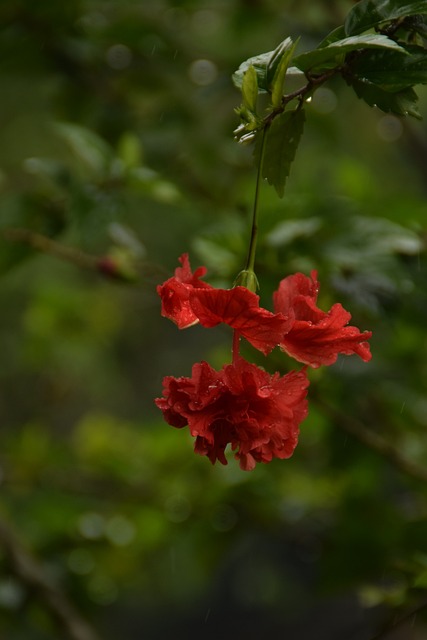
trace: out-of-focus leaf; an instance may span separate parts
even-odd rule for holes
[[[54,126],[56,133],[65,140],[70,147],[76,157],[92,172],[99,177],[104,177],[108,172],[113,158],[113,154],[112,150],[106,142],[93,131],[79,125],[71,123],[56,123]]]
[[[343,60],[344,56],[351,51],[367,49],[391,49],[405,54],[405,50],[395,42],[386,36],[379,34],[368,34],[366,35],[348,37],[311,51],[302,54],[293,59],[293,64],[304,72],[311,71],[315,69],[331,68]]]
[[[423,570],[415,579],[413,585],[415,588],[422,589],[427,589],[427,570]]]
[[[109,226],[108,230],[110,238],[118,245],[130,251],[135,257],[141,258],[146,254],[146,249],[138,237],[134,230],[121,224],[114,222]]]
[[[127,168],[132,168],[139,167],[142,162],[142,150],[140,142],[137,136],[129,131],[123,134],[118,141],[117,152],[119,158]]]
[[[226,278],[220,283],[226,286],[230,286],[232,278],[236,276],[241,267],[246,256],[246,229],[241,219],[233,217],[228,217],[226,223],[220,223],[209,229],[202,235],[196,238],[193,242],[194,249],[203,263],[208,265],[209,271],[213,270],[220,278]]]
[[[427,5],[425,0],[363,0],[356,4],[347,16],[345,22],[345,31],[347,35],[355,35],[363,32],[381,23],[416,14],[427,14]]]
[[[269,246],[276,247],[282,246],[290,243],[300,237],[309,237],[313,235],[319,230],[322,225],[322,220],[318,217],[313,217],[311,218],[298,220],[298,219],[279,222],[265,237],[265,241]]]
[[[285,184],[303,131],[305,119],[305,113],[303,109],[298,109],[291,111],[286,111],[274,119],[271,125],[266,131],[264,145],[265,145],[264,154],[262,165],[262,176],[267,180],[270,185],[274,186],[279,197],[283,197]],[[255,157],[257,164],[260,160],[261,146],[263,144],[259,135],[254,152]]]
[[[51,158],[39,157],[29,157],[24,161],[23,166],[26,172],[43,182],[43,186],[48,185],[52,193],[56,195],[66,195],[70,185],[70,173],[63,163]]]
[[[357,245],[358,249],[359,255],[385,255],[389,254],[416,255],[422,250],[422,242],[418,234],[411,230],[406,228],[399,224],[394,223],[384,218],[370,218],[355,216],[351,221],[349,230],[353,245]],[[341,238],[344,247],[344,238]]]

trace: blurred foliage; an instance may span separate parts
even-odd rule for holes
[[[419,88],[420,123],[371,109],[336,79],[317,91],[307,109],[304,135],[282,200],[267,186],[261,192],[261,224],[257,268],[263,305],[271,309],[271,294],[280,279],[293,271],[317,269],[321,283],[320,306],[325,309],[338,300],[352,312],[355,325],[373,331],[371,363],[345,358],[329,369],[310,372],[312,400],[294,457],[243,474],[235,463],[215,467],[192,453],[191,437],[164,424],[153,403],[164,375],[189,375],[192,363],[204,359],[219,367],[230,358],[231,337],[226,328],[180,332],[160,316],[155,286],[170,276],[180,254],[190,250],[193,266],[207,264],[209,282],[229,287],[245,262],[255,177],[250,149],[233,141],[239,95],[230,78],[244,58],[273,48],[287,36],[299,37],[298,54],[314,47],[344,19],[353,2],[293,0],[90,1],[6,0],[0,6],[0,125],[0,231],[24,228],[86,255],[110,259],[119,272],[135,276],[134,284],[115,283],[93,269],[82,268],[2,235],[0,241],[1,343],[0,388],[2,516],[103,639],[226,638],[285,637],[335,640],[371,638],[385,626],[425,603],[427,580],[427,481],[398,467],[394,455],[380,454],[345,432],[348,419],[369,430],[423,471],[427,457],[427,296],[426,289],[427,93]],[[64,636],[40,597],[18,576],[6,551],[0,551],[0,630],[10,640],[49,640]],[[403,638],[427,638],[426,614],[421,609],[411,627],[399,627]],[[251,351],[251,360],[284,372],[292,363],[278,352],[267,361]]]

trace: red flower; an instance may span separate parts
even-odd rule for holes
[[[206,273],[206,267],[199,267],[193,274],[190,267],[188,254],[183,254],[179,259],[183,266],[175,269],[175,276],[156,288],[162,300],[162,315],[174,321],[180,329],[186,328],[199,322],[206,327],[213,327],[222,322],[230,326],[249,341],[253,346],[267,355],[280,341],[282,336],[290,329],[291,321],[281,313],[275,314],[259,306],[259,297],[244,287],[238,286],[231,289],[217,289],[198,279]]]
[[[282,377],[277,373],[272,375],[239,357],[233,364],[226,365],[219,371],[213,370],[206,361],[193,365],[192,377],[165,377],[163,397],[156,400],[156,404],[163,412],[165,419],[170,425],[180,428],[188,424],[191,434],[196,437],[195,452],[207,456],[213,464],[217,460],[226,465],[225,449],[229,443],[243,470],[252,470],[258,462],[269,462],[274,458],[287,458],[291,456],[297,444],[300,424],[308,414],[306,397],[308,381],[305,371],[289,373]]]
[[[211,285],[198,279],[205,275],[207,271],[206,267],[199,267],[192,274],[188,254],[184,253],[179,259],[182,266],[175,269],[175,276],[168,279],[164,284],[157,287],[157,291],[161,298],[162,302],[161,314],[175,322],[180,329],[186,328],[195,324],[199,321],[192,309],[189,300],[191,292],[195,289],[212,289]]]
[[[317,279],[317,272],[313,271],[310,278],[300,273],[287,277],[280,282],[279,288],[273,295],[275,311],[288,315],[293,319],[292,326],[280,342],[280,347],[291,356],[297,360],[316,368],[322,365],[330,365],[335,362],[339,353],[350,355],[354,353],[360,356],[365,362],[371,359],[369,344],[365,341],[371,337],[372,332],[366,331],[362,334],[356,327],[347,326],[352,316],[339,304],[334,304],[328,313],[323,312],[316,305],[319,286]]]
[[[266,355],[278,344],[285,333],[290,329],[292,321],[281,313],[274,314],[267,310],[259,307],[259,296],[244,287],[238,286],[231,289],[214,289],[193,291],[190,295],[190,303],[193,310],[202,325],[206,327],[212,327],[222,322],[230,326],[246,339],[256,348]]]

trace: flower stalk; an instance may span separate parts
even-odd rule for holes
[[[248,254],[245,271],[254,272],[255,259],[258,234],[258,223],[259,201],[259,197],[262,173],[262,168],[264,156],[266,133],[268,127],[264,127],[261,134],[261,138],[259,160],[258,164],[253,207],[252,224],[250,240]]]

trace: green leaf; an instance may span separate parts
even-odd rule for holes
[[[295,49],[297,42],[293,43],[291,39],[287,38],[281,45],[277,55],[271,59],[267,69],[267,78],[270,84],[270,88],[272,97],[272,104],[274,108],[280,105],[284,90],[284,83],[289,64]],[[270,82],[270,74],[273,73],[272,78]]]
[[[301,80],[305,79],[305,73],[295,66],[288,67],[288,68],[286,72],[286,77],[292,79],[297,80]]]
[[[418,16],[413,16],[406,21],[405,27],[413,33],[417,33],[423,38],[427,39],[427,19],[420,15],[416,15]]]
[[[274,77],[283,57],[289,50],[292,46],[293,42],[291,38],[288,37],[278,45],[271,55],[266,69],[267,75],[267,80],[270,85],[273,81]]]
[[[422,119],[417,107],[418,96],[412,88],[406,89],[393,93],[384,90],[372,83],[354,78],[346,81],[352,86],[357,96],[365,101],[369,106],[376,107],[385,112],[390,112],[400,116],[412,116],[418,119]]]
[[[113,154],[109,145],[99,136],[91,130],[81,126],[71,123],[56,123],[53,125],[56,132],[69,146],[74,154],[85,166],[90,171],[102,178],[108,171],[112,160]]]
[[[271,247],[278,247],[288,245],[295,241],[296,239],[314,236],[322,226],[322,221],[320,217],[311,217],[304,219],[292,219],[284,221],[280,221],[265,237],[265,243]]]
[[[328,45],[343,39],[347,36],[346,35],[343,24],[330,32],[318,46],[317,48],[322,48],[328,46]]]
[[[117,155],[124,164],[127,169],[130,169],[141,166],[142,162],[142,149],[140,141],[137,135],[130,131],[126,131],[119,138],[117,146]]]
[[[305,114],[303,109],[297,109],[293,111],[286,111],[274,119],[271,125],[266,132],[266,138],[264,144],[264,155],[262,163],[262,177],[266,179],[270,185],[274,186],[279,197],[283,197],[286,180],[290,172],[290,168],[295,156],[296,152],[303,130],[305,119]],[[254,152],[255,158],[259,163],[262,143],[259,135]]]
[[[253,65],[250,65],[246,72],[243,74],[242,87],[241,86],[244,107],[246,107],[250,112],[255,113],[256,111],[256,105],[258,94],[258,87],[257,74],[255,69]]]
[[[397,92],[417,84],[427,84],[427,51],[421,47],[407,45],[405,49],[409,55],[403,56],[399,53],[392,51],[367,51],[362,53],[350,66],[351,72],[360,80],[369,82],[376,85],[386,91],[393,92]]]
[[[414,0],[410,1],[398,0],[363,0],[356,4],[347,16],[344,26],[347,35],[355,35],[363,32],[381,23],[412,15],[421,14],[427,14],[427,4],[425,0]]]
[[[252,65],[256,72],[258,84],[258,89],[260,93],[264,93],[268,92],[267,69],[268,64],[275,51],[271,51],[250,58],[242,63],[237,70],[232,76],[233,83],[238,89],[242,89],[243,79],[245,74]]]
[[[331,68],[340,63],[344,56],[351,51],[371,48],[390,49],[404,53],[406,52],[401,46],[386,36],[374,34],[367,34],[367,35],[345,38],[309,52],[302,54],[293,59],[293,64],[305,72],[315,69],[322,69]]]

